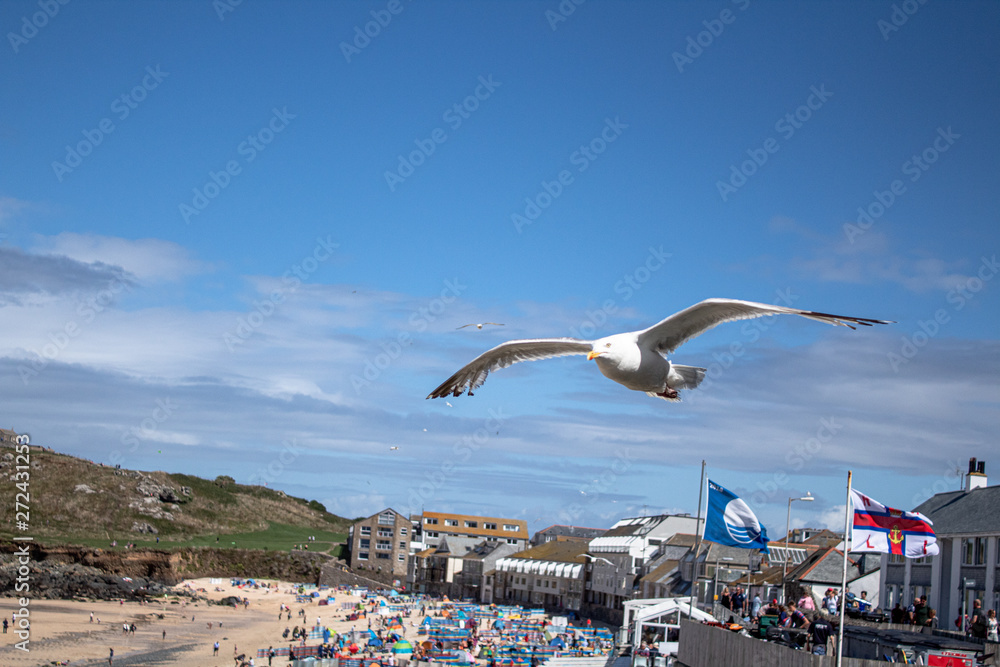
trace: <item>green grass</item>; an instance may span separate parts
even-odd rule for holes
[[[149,547],[166,549],[188,547],[240,548],[244,549],[289,550],[296,544],[301,545],[308,544],[309,550],[339,556],[341,545],[346,539],[346,534],[326,531],[306,527],[270,522],[268,530],[229,534],[199,536],[183,539],[161,539],[158,544],[154,535],[151,539],[135,540],[134,544],[139,547]],[[70,542],[110,550],[109,542],[105,540],[89,539],[77,539]],[[316,538],[316,542],[307,542],[310,535]],[[120,539],[118,549],[124,549],[124,543]]]

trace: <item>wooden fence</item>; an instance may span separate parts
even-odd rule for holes
[[[678,660],[686,667],[714,667],[725,666],[754,667],[833,667],[837,662],[831,640],[830,655],[819,656],[785,647],[777,644],[739,635],[723,628],[682,620],[679,639]],[[844,657],[842,661],[843,667],[883,667],[886,663],[878,661],[856,659]]]

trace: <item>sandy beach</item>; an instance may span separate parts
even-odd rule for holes
[[[235,608],[182,600],[179,604],[124,602],[85,602],[66,600],[32,600],[29,652],[13,648],[20,639],[12,630],[0,635],[0,664],[11,667],[65,664],[81,666],[107,664],[110,649],[114,649],[114,665],[165,664],[181,667],[233,667],[235,655],[255,656],[258,648],[289,646],[289,642],[281,637],[284,628],[304,625],[298,610],[305,609],[307,624],[311,627],[318,617],[335,632],[368,628],[365,621],[344,622],[345,612],[341,611],[340,602],[358,602],[361,598],[335,591],[336,602],[327,607],[314,603],[296,603],[291,583],[269,581],[278,589],[237,588],[224,578],[221,584],[211,584],[208,578],[184,581],[173,589],[186,587],[206,589],[200,594],[216,601],[228,596],[246,597],[250,606]],[[0,598],[0,613],[9,621],[18,604],[13,598]],[[277,619],[281,603],[291,606],[292,620]],[[136,624],[135,635],[123,633],[123,623]],[[213,657],[213,643],[220,643],[218,655]],[[256,664],[266,664],[266,658]]]

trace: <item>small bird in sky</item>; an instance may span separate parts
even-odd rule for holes
[[[462,329],[467,327],[474,326],[480,330],[485,326],[489,325],[498,326],[505,326],[505,324],[492,322],[485,322],[483,323],[472,323],[466,324],[456,328],[456,330]]]
[[[399,447],[397,446],[390,446],[390,450],[392,450],[394,451],[399,449]]]
[[[505,342],[483,353],[460,369],[428,395],[427,399],[470,394],[483,384],[490,372],[516,363],[569,355],[586,355],[588,360],[594,360],[602,374],[629,389],[674,402],[680,401],[679,389],[695,389],[704,379],[707,369],[673,363],[665,357],[687,341],[724,322],[784,314],[796,315],[833,325],[851,327],[893,323],[886,320],[841,316],[774,305],[731,299],[716,298],[703,301],[679,312],[644,330],[616,334],[591,341],[569,338],[522,339]]]

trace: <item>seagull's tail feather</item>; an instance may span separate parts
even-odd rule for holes
[[[680,375],[683,380],[683,385],[671,385],[676,389],[693,389],[698,387],[704,379],[706,375],[706,368],[674,364],[671,364],[671,371]]]
[[[681,402],[681,399],[679,395],[675,398],[670,398],[661,394],[654,392],[644,392],[648,395],[655,398],[659,398],[667,401],[677,403]]]

